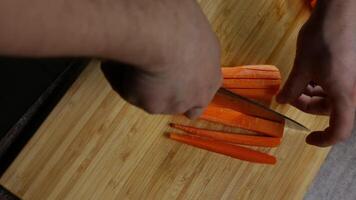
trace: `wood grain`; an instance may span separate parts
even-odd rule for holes
[[[98,61],[93,61],[82,74],[49,116],[35,135],[0,180],[2,185],[24,199],[38,200],[43,199],[272,199],[301,199],[311,181],[319,169],[329,149],[320,149],[304,144],[305,133],[287,129],[281,146],[276,149],[258,148],[277,156],[278,162],[276,166],[253,164],[191,147],[168,139],[163,135],[168,129],[168,123],[173,121],[207,127],[222,127],[202,121],[191,122],[182,117],[160,116],[151,116],[136,108],[127,104],[113,92],[100,71]],[[293,63],[297,33],[301,26],[309,16],[309,12],[301,0],[271,0],[259,1],[237,0],[199,0],[200,5],[208,17],[221,42],[223,51],[222,66],[229,66],[247,64],[273,64],[279,67],[285,80]],[[274,104],[273,107],[313,129],[320,129],[326,126],[327,118],[304,114],[291,107]]]

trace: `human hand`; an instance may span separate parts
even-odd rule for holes
[[[154,16],[149,15],[143,17],[143,30],[129,31],[133,36],[121,45],[117,55],[111,56],[114,61],[104,62],[102,65],[102,70],[114,89],[126,100],[130,103],[139,107],[150,113],[173,114],[183,113],[187,116],[193,118],[201,114],[205,106],[209,103],[221,84],[220,55],[220,50],[218,40],[212,31],[208,22],[195,1],[189,0],[183,1],[166,1],[170,4],[178,4],[176,5],[169,5],[169,9],[159,10],[155,10]]]
[[[353,127],[356,98],[356,69],[355,65],[356,61],[356,21],[354,20],[356,16],[356,2],[351,0],[342,1],[332,0],[327,1],[319,1],[315,11],[307,22],[302,28],[299,34],[297,46],[297,53],[293,69],[285,85],[277,97],[277,101],[281,103],[290,103],[301,110],[313,114],[325,114],[330,115],[329,127],[322,131],[312,132],[306,139],[307,143],[322,147],[329,146],[345,140],[350,136]]]

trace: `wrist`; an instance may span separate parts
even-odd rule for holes
[[[202,15],[199,7],[194,0],[175,1],[165,0],[143,2],[139,0],[134,0],[126,3],[124,8],[119,13],[115,10],[110,11],[103,23],[106,25],[102,32],[105,36],[105,49],[102,53],[102,57],[123,62],[134,65],[137,67],[147,67],[166,62],[172,62],[178,50],[186,49],[185,47],[191,42],[199,38],[198,29],[205,31],[206,27],[201,27],[201,23],[193,23],[200,20]],[[116,23],[118,18],[121,19],[120,24]]]

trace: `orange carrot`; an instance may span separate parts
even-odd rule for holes
[[[275,137],[282,137],[284,129],[284,122],[280,123],[279,122],[271,121],[256,117],[244,114],[231,109],[223,108],[209,105],[205,110],[201,118],[202,119],[234,127],[242,128],[244,129],[253,131]]]
[[[309,0],[311,8],[315,8],[317,4],[317,0]]]
[[[279,72],[279,70],[276,66],[272,65],[244,65],[242,66],[237,66],[244,69],[254,70],[267,71],[275,71]]]
[[[281,79],[281,76],[279,71],[263,70],[250,69],[246,66],[244,67],[223,67],[222,70],[223,78],[226,79],[232,78],[237,79],[235,78],[242,79]]]
[[[241,101],[238,99],[223,93],[219,92],[214,96],[214,97],[210,105],[220,107],[232,109],[249,115],[255,116],[266,119],[275,121],[282,122],[282,118],[279,118],[267,111],[263,109],[256,109],[256,107],[247,102],[243,101]]]
[[[281,82],[281,80],[279,79],[224,79],[223,82],[223,87],[229,89],[269,89],[278,90],[280,86]]]
[[[247,148],[239,146],[206,139],[191,135],[186,135],[173,133],[169,133],[169,137],[174,140],[190,145],[203,149],[217,153],[223,154],[228,156],[242,160],[259,163],[268,164],[274,164],[277,162],[275,157],[265,153],[260,152]]]
[[[225,132],[220,131],[216,131],[187,126],[176,124],[170,124],[171,126],[172,127],[186,132],[192,134],[203,137],[208,138],[219,141],[224,142],[236,144],[250,145],[252,146],[271,147],[275,147],[279,145],[282,139],[278,138],[262,136],[244,135],[243,135]]]
[[[277,94],[278,90],[279,89],[227,89],[230,91],[239,95],[243,96],[247,98],[269,102],[272,100],[273,96]]]

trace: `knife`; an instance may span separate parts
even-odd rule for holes
[[[252,100],[229,91],[221,87],[216,94],[214,98],[219,100],[213,102],[220,102],[225,106],[229,106],[230,108],[238,110],[246,114],[261,118],[279,122],[285,121],[285,123],[289,128],[306,131],[310,131],[309,129],[300,123],[284,115],[273,110],[272,109]]]

